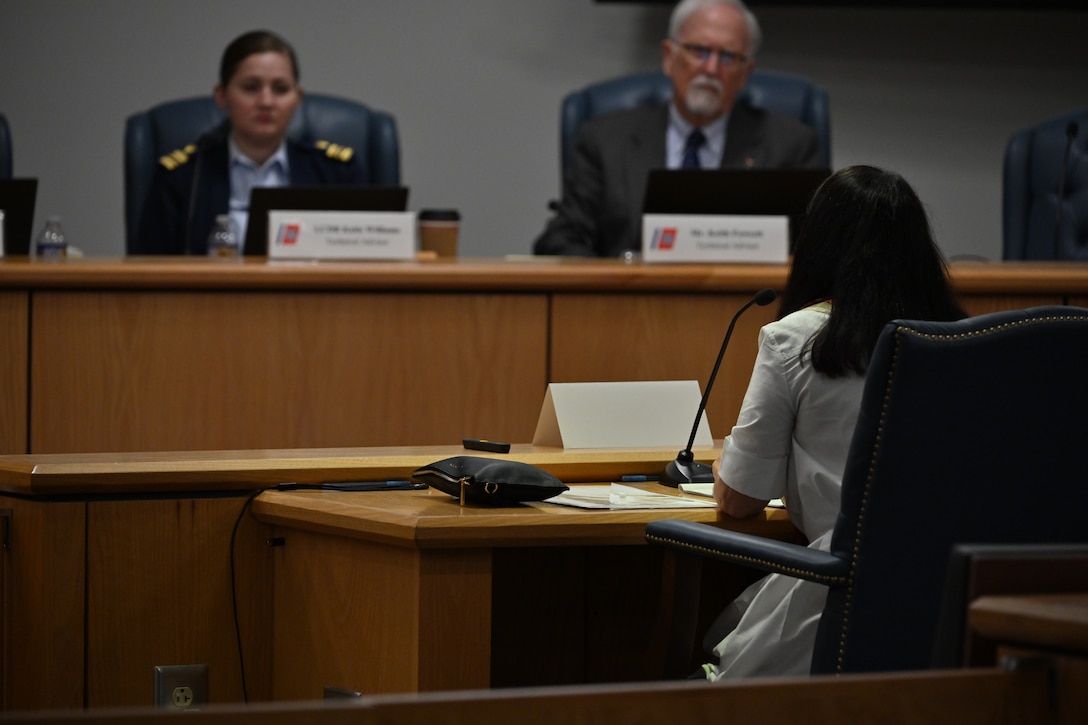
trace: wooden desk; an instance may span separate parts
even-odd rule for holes
[[[72,259],[57,262],[10,258],[0,260],[0,392],[7,404],[0,413],[0,454],[369,446],[454,443],[467,436],[530,441],[548,382],[693,379],[705,384],[729,319],[759,288],[783,289],[788,269],[781,265],[642,265],[610,260],[448,260],[394,263],[279,263],[191,258]],[[1088,304],[1088,266],[1069,263],[961,263],[952,266],[954,283],[970,313],[1048,304]],[[756,331],[775,316],[775,305],[749,310],[739,323],[706,412],[714,432],[721,438],[735,421],[755,353]]]
[[[342,494],[283,492],[262,494],[240,526],[234,550],[242,642],[250,700],[320,698],[323,685],[334,684],[378,692],[531,683],[537,676],[573,682],[614,677],[646,663],[609,661],[644,647],[660,590],[659,553],[640,543],[641,523],[667,513],[461,509],[446,495],[423,491]],[[0,508],[11,514],[0,525],[8,544],[0,556],[0,705],[6,710],[150,704],[154,665],[208,664],[212,702],[242,701],[242,686],[231,599],[231,531],[249,496],[274,483],[405,478],[418,466],[465,451],[459,446],[425,447],[0,456]],[[567,482],[609,480],[623,473],[657,473],[676,453],[671,449],[569,452],[515,445],[510,456],[545,468]],[[554,627],[522,628],[510,607],[554,616]],[[738,524],[774,536],[786,535],[788,522],[754,520]],[[717,449],[696,449],[696,459],[710,462]],[[712,510],[682,514],[713,521]],[[268,546],[274,534],[284,538],[284,546]]]
[[[1010,645],[1025,645],[1044,650],[1055,650],[1088,654],[1088,593],[1058,593],[1052,594],[985,596],[973,601],[969,608],[969,625],[974,632],[990,639]]]
[[[272,525],[285,544],[276,551],[273,639],[273,690],[277,699],[313,699],[329,684],[368,693],[647,680],[661,677],[665,644],[652,636],[661,621],[662,552],[645,546],[644,524],[663,517],[716,522],[715,510],[588,511],[544,503],[508,509],[460,507],[454,498],[436,491],[336,494],[309,492],[265,492],[252,505],[256,519]],[[782,511],[753,519],[729,522],[730,527],[787,540],[794,532]],[[735,594],[756,577],[737,571]],[[647,489],[676,493],[658,484],[645,484]]]
[[[1034,670],[1047,673],[1050,683],[1050,703],[1049,722],[1072,725],[1088,721],[1088,592],[996,596],[983,596],[971,603],[968,610],[968,625],[975,635],[997,643],[997,659],[1011,669]]]

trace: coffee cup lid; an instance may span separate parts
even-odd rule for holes
[[[458,211],[454,209],[424,209],[419,212],[418,217],[419,221],[460,221],[460,215]]]

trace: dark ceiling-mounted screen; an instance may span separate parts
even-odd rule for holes
[[[1088,0],[748,0],[748,5],[755,10],[768,7],[823,8],[935,8],[948,9],[1009,10],[1088,10]],[[651,4],[672,5],[678,0],[592,0],[598,3],[623,4]]]

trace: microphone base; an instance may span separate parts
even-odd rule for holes
[[[659,483],[672,487],[677,487],[683,483],[714,483],[714,474],[712,466],[706,464],[693,461],[689,463],[674,460],[667,465]]]

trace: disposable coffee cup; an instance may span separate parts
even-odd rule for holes
[[[436,253],[438,257],[456,257],[459,232],[460,215],[458,211],[446,209],[426,209],[419,212],[418,219],[420,246],[421,251],[431,251]]]

